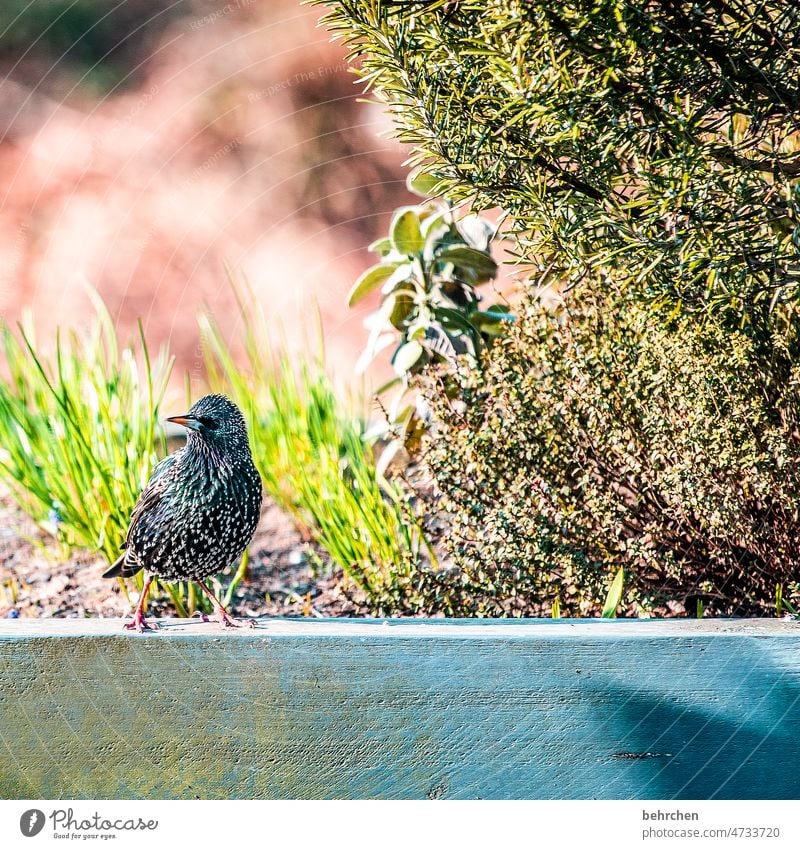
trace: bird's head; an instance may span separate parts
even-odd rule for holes
[[[168,421],[184,426],[188,431],[188,441],[190,445],[210,447],[217,453],[234,457],[243,453],[249,456],[250,452],[245,421],[238,407],[226,397],[222,395],[206,395],[197,401],[186,414],[168,418]]]

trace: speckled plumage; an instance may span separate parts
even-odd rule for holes
[[[188,428],[187,445],[168,456],[157,465],[132,514],[123,555],[105,576],[132,575],[143,569],[150,573],[169,580],[201,580],[219,572],[239,559],[252,538],[259,518],[262,496],[260,476],[253,463],[244,420],[238,408],[222,395],[208,395],[197,401],[186,416],[174,419]]]

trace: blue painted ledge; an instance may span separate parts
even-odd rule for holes
[[[142,635],[123,632],[119,620],[20,620],[0,622],[0,795],[4,798],[686,798],[800,798],[800,623],[773,620],[629,621],[261,620],[257,628],[222,632],[217,625],[163,619],[159,633]]]

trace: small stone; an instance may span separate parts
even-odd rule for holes
[[[307,553],[302,549],[293,549],[288,556],[288,563],[292,566],[298,566],[304,564],[307,560]]]

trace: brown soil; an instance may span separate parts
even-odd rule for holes
[[[116,580],[104,580],[101,576],[107,565],[102,558],[83,552],[65,552],[6,498],[0,498],[0,617],[122,617],[130,614],[131,608]],[[233,614],[241,616],[349,616],[368,614],[367,608],[358,601],[341,572],[332,568],[324,555],[303,539],[283,512],[273,502],[267,502],[252,547],[248,574],[236,590],[231,607]],[[150,610],[155,616],[175,616],[175,611],[166,597],[151,598]],[[132,598],[136,598],[133,583],[128,582]],[[223,576],[223,586],[231,578]]]

